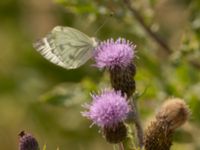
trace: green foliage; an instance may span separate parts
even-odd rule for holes
[[[85,90],[81,88],[79,84],[64,84],[56,87],[52,90],[48,92],[41,96],[41,101],[54,105],[57,105],[69,107],[75,105],[79,105],[85,101],[88,98],[86,92],[83,91]]]
[[[44,145],[42,150],[46,150],[46,145]]]

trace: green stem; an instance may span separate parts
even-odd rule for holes
[[[121,141],[119,144],[119,150],[125,150],[124,147],[123,143]]]
[[[143,136],[143,130],[140,119],[138,112],[137,106],[135,101],[134,103],[132,100],[132,104],[131,104],[133,108],[134,114],[134,119],[133,117],[134,121],[137,134],[138,142],[140,148],[142,148],[144,143]]]

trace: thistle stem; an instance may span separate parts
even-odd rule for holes
[[[138,143],[140,148],[142,148],[144,143],[143,134],[143,130],[140,119],[138,112],[138,111],[137,107],[136,102],[132,101],[131,105],[132,105],[134,112],[134,113],[133,117],[134,115],[133,119],[134,121],[137,134]]]
[[[121,141],[119,144],[119,150],[125,150],[124,147],[123,143]]]
[[[143,141],[143,131],[140,120],[139,121],[139,117],[138,116],[136,120],[138,121],[135,121],[135,125],[137,133],[138,141],[140,147],[143,147],[144,142]]]
[[[116,146],[117,145],[113,144],[113,150],[117,150]]]

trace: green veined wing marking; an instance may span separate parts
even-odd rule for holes
[[[56,26],[47,36],[36,42],[33,45],[35,49],[48,60],[51,62],[67,69],[74,69],[79,67],[88,61],[92,56],[93,50],[98,44],[95,38],[88,37],[87,35],[73,28],[68,27]]]

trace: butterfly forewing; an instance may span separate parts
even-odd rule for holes
[[[35,42],[33,45],[36,50],[42,54],[40,55],[42,55],[47,59],[53,63],[58,65],[64,67],[64,63],[59,59],[57,55],[54,54],[55,44],[53,44],[53,42],[49,40],[49,38],[48,37],[52,35],[48,34],[47,37],[44,38]]]
[[[45,37],[34,44],[34,47],[47,59],[53,63],[63,67],[67,69],[73,69],[78,67],[82,65],[90,58],[91,58],[93,51],[94,46],[95,48],[95,42],[94,40],[83,33],[75,29],[69,27],[65,27],[57,26]]]

